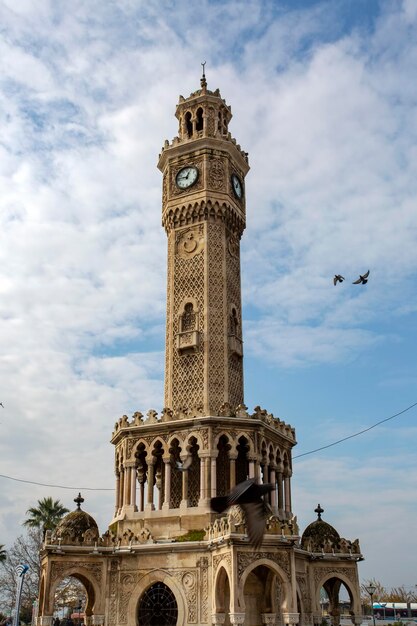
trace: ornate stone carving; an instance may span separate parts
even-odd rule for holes
[[[197,562],[197,566],[200,567],[200,618],[202,623],[208,623],[208,567],[209,565],[207,557],[201,557]]]
[[[215,190],[220,190],[224,191],[226,189],[224,165],[221,160],[214,159],[209,162],[208,175],[208,182],[210,187]]]
[[[238,552],[238,577],[241,578],[246,568],[251,564],[257,560],[263,559],[267,559],[276,563],[284,570],[288,577],[290,577],[290,565],[287,552]]]
[[[86,561],[66,561],[61,563],[53,562],[52,561],[50,578],[52,584],[58,579],[62,579],[69,575],[68,573],[81,568],[89,571],[99,584],[101,583],[102,577],[102,565],[93,563]]]
[[[319,567],[315,568],[314,574],[314,578],[316,585],[325,577],[331,575],[337,578],[340,574],[345,576],[355,584],[357,580],[356,569],[354,568],[340,567],[334,566],[332,567]]]
[[[275,626],[276,622],[276,614],[274,613],[263,613],[261,614],[262,622],[263,624],[267,625],[271,625]]]
[[[138,581],[138,577],[137,573],[122,573],[120,579],[120,584],[121,588],[119,592],[119,602],[118,613],[119,623],[127,623],[127,614],[128,604],[134,587]]]
[[[117,623],[117,602],[118,564],[118,560],[112,560],[110,566],[110,581],[109,579],[110,587],[109,591],[110,599],[109,604],[108,619],[108,623],[112,625]]]
[[[200,253],[203,249],[204,245],[204,229],[203,225],[196,225],[198,226],[193,226],[183,229],[176,233],[176,254],[182,258],[189,259]]]
[[[195,572],[179,570],[173,573],[178,582],[184,590],[187,602],[187,619],[188,623],[197,623],[197,591],[196,576]]]

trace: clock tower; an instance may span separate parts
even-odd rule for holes
[[[168,237],[168,268],[165,383],[165,405],[177,413],[200,415],[218,415],[222,406],[229,405],[234,408],[243,404],[243,355],[240,268],[240,241],[245,225],[245,190],[244,181],[249,168],[247,155],[231,136],[228,126],[232,116],[231,110],[218,91],[209,91],[203,72],[201,87],[187,98],[180,97],[176,110],[179,127],[178,136],[170,143],[166,142],[157,164],[163,175],[162,221]]]
[[[228,132],[232,111],[217,91],[208,90],[204,72],[199,89],[186,98],[180,97],[176,112],[180,130],[172,142],[166,141],[157,164],[163,175],[162,220],[168,240],[165,398],[163,411],[148,410],[145,417],[140,411],[116,420],[111,440],[114,446],[115,508],[108,530],[101,536],[93,517],[81,509],[82,495],[76,497],[77,509],[68,514],[53,532],[47,531],[41,553],[41,575],[37,626],[50,626],[59,608],[54,597],[59,582],[73,576],[85,587],[85,626],[229,626],[233,624],[296,626],[319,626],[323,620],[320,602],[322,587],[327,594],[333,626],[340,626],[339,591],[344,584],[350,597],[350,615],[354,626],[362,623],[357,561],[362,560],[358,541],[346,540],[322,518],[323,508],[317,506],[318,519],[310,524],[301,537],[291,501],[292,451],[296,441],[294,428],[258,405],[250,413],[244,404],[242,321],[240,277],[240,241],[245,225],[245,177],[249,169],[247,156]],[[261,548],[250,544],[246,518],[239,506],[231,506],[221,515],[211,509],[211,498],[225,496],[248,477],[272,487],[264,498],[268,511]]]

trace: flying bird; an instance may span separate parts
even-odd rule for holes
[[[0,402],[0,405],[3,409],[4,407],[4,406],[2,402]]]
[[[361,284],[363,285],[367,283],[368,282],[368,278],[370,271],[368,270],[364,275],[360,275],[359,279],[358,279],[351,284]]]
[[[263,498],[264,495],[274,490],[274,485],[270,484],[257,484],[254,479],[249,479],[240,483],[226,496],[220,496],[212,498],[210,502],[212,510],[218,513],[221,513],[233,505],[240,505],[244,512],[246,521],[246,525],[250,543],[256,550],[260,547],[262,543],[266,525],[266,520],[270,513],[270,508]]]
[[[335,274],[334,278],[333,280],[335,287],[338,282],[342,283],[345,279],[343,276]]]
[[[176,461],[176,469],[180,471],[187,471],[190,467],[192,463],[193,459],[192,455],[189,455],[184,461],[183,463]]]

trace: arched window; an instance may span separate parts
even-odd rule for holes
[[[238,316],[237,315],[236,308],[233,307],[230,316],[230,331],[231,335],[235,336],[239,336],[238,328],[239,326]]]
[[[139,484],[139,497],[138,510],[143,512],[144,508],[144,494],[145,484],[147,479],[147,475],[148,467],[146,459],[147,453],[145,447],[142,442],[138,447],[138,448],[135,454],[135,460],[137,480]]]
[[[161,582],[157,582],[152,585],[145,591],[140,600],[138,611],[138,623],[142,626],[176,626],[178,615],[178,606],[174,594],[168,586]]]
[[[187,112],[185,116],[185,127],[188,137],[191,137],[193,133],[192,119],[192,116],[190,112]]]
[[[241,436],[238,441],[237,450],[238,454],[236,462],[236,485],[248,479],[249,473],[249,462],[247,458],[247,454],[249,450],[249,446],[248,441],[245,436]]]
[[[217,458],[216,471],[216,492],[217,496],[223,496],[230,492],[230,472],[229,451],[231,447],[228,439],[226,435],[221,435],[217,448],[219,450]]]
[[[190,508],[198,506],[200,495],[200,460],[198,453],[199,446],[195,437],[190,438],[190,445],[189,452],[192,457],[192,462],[188,472],[188,500]]]
[[[203,109],[201,108],[200,107],[197,111],[196,127],[196,131],[202,131],[203,129]]]
[[[181,332],[187,332],[195,330],[196,320],[196,315],[194,311],[193,304],[189,302],[189,303],[185,304],[184,311],[181,317]]]
[[[182,497],[182,472],[173,470],[171,473],[171,495],[170,508],[179,508]],[[174,439],[171,446],[170,451],[172,465],[174,468],[177,462],[181,462],[180,455],[181,449],[178,440]]]

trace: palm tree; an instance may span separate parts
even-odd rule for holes
[[[2,562],[6,560],[7,554],[6,550],[4,549],[4,545],[2,544],[0,544],[0,562]]]
[[[54,530],[63,516],[70,511],[66,508],[65,508],[59,500],[53,500],[52,497],[47,497],[41,500],[38,500],[38,506],[29,508],[26,512],[29,516],[24,523],[24,525],[33,528],[38,528],[42,529],[44,538],[47,530]]]

